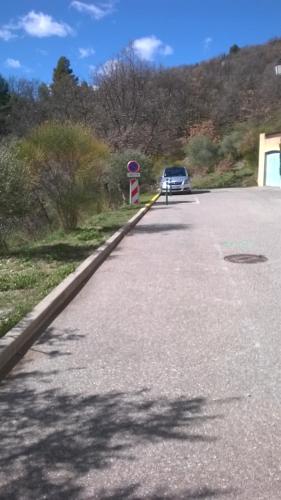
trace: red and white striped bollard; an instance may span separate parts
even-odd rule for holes
[[[139,182],[137,178],[133,178],[131,179],[130,180],[130,204],[139,204],[139,195],[140,191],[139,186]]]

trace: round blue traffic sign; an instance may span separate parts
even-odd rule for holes
[[[141,172],[140,171],[140,165],[134,160],[128,162],[127,167],[128,172],[135,173]]]

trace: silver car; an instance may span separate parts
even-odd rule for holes
[[[191,193],[192,188],[190,178],[188,173],[185,167],[179,166],[173,166],[171,167],[166,167],[164,170],[160,180],[160,190],[161,194],[165,194],[168,190],[168,193],[181,193],[179,192]]]

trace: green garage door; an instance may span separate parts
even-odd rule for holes
[[[280,152],[275,151],[266,154],[266,159],[265,166],[266,164],[265,174],[266,172],[265,179],[265,185],[268,186],[276,186],[280,187],[281,185],[280,164]]]

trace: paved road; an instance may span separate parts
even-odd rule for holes
[[[281,347],[280,330],[281,286],[281,192],[277,190],[229,189],[188,196],[174,196],[168,208],[161,200],[121,244],[75,299],[51,326],[1,386],[0,417],[0,500],[83,499],[118,500],[203,499],[281,499]],[[226,263],[224,255],[247,252],[266,255],[267,263],[253,265]]]

